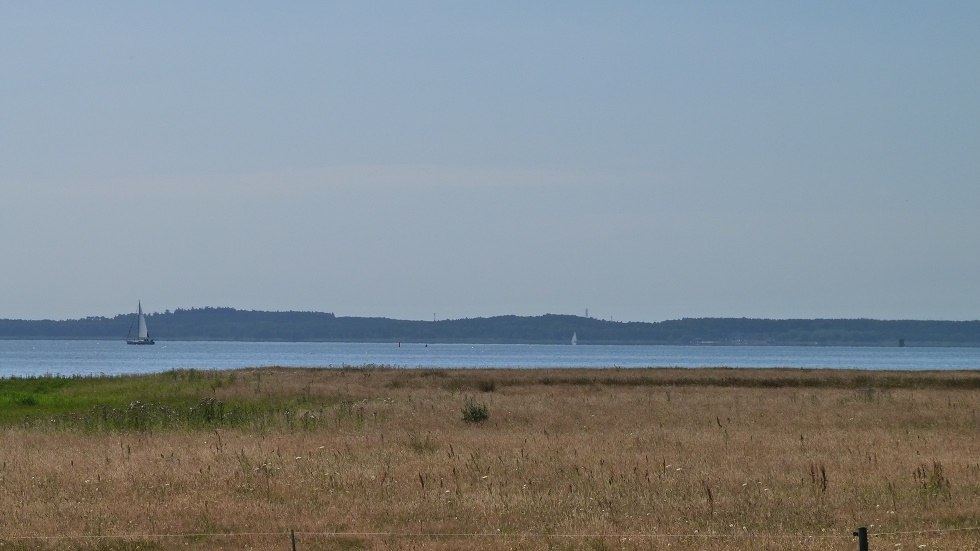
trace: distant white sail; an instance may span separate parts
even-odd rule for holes
[[[577,333],[573,332],[573,334],[571,340],[571,344],[573,345],[577,345]]]
[[[145,316],[142,311],[140,302],[138,309],[138,339],[147,339],[148,333]]]

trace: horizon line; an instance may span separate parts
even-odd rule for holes
[[[194,307],[181,307],[152,312],[144,311],[144,315],[150,316],[174,314],[178,311],[209,310],[230,310],[240,312],[321,314],[333,316],[337,318],[380,319],[399,321],[434,323],[442,322],[487,319],[507,317],[532,318],[551,316],[574,317],[608,323],[643,323],[654,324],[674,321],[693,320],[745,320],[768,321],[871,321],[896,322],[943,322],[960,323],[979,322],[980,318],[974,319],[906,318],[886,318],[862,316],[854,317],[765,317],[710,315],[670,318],[653,321],[643,320],[619,320],[573,314],[548,312],[540,314],[499,314],[468,317],[421,319],[398,318],[376,315],[339,315],[334,312],[315,310],[272,310],[239,308],[227,306],[196,306]],[[1,321],[52,322],[70,322],[91,319],[110,319],[121,316],[135,315],[135,312],[125,312],[112,315],[90,315],[73,318],[0,318]]]

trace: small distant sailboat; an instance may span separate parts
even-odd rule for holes
[[[571,340],[571,345],[577,345],[577,333],[573,332],[573,334]]]
[[[144,314],[142,313],[141,300],[138,304],[137,320],[134,322],[138,325],[136,338],[127,338],[127,344],[134,345],[152,345],[156,343],[149,335]],[[130,331],[130,335],[132,335],[132,325]]]

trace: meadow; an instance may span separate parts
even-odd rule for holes
[[[857,550],[853,530],[862,525],[871,533],[871,549],[980,549],[980,372],[884,372],[777,369],[416,370],[368,366],[344,369],[259,368],[228,371],[175,371],[143,376],[1,379],[0,390],[0,550],[291,549],[291,530],[298,549],[496,549]]]

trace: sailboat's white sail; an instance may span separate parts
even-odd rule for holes
[[[573,345],[577,345],[577,333],[574,333],[574,331],[571,340],[571,344]]]
[[[148,333],[145,317],[142,311],[140,303],[138,310],[138,339],[147,339]]]

